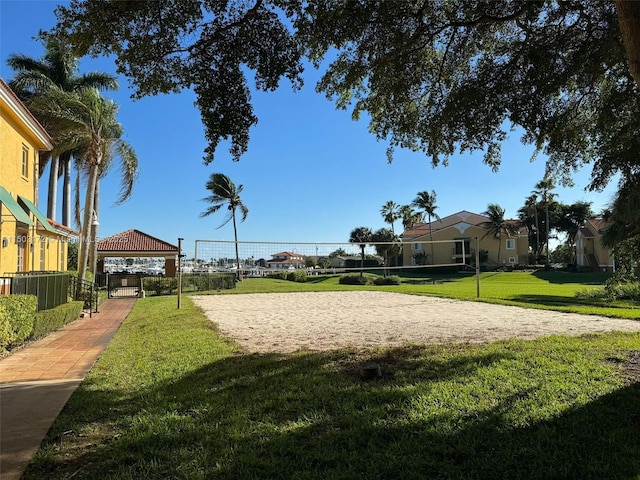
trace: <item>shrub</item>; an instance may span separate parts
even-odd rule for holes
[[[340,277],[339,282],[340,284],[349,285],[366,285],[368,282],[368,277],[364,276],[360,276],[359,274],[348,274]]]
[[[146,277],[142,279],[143,283],[143,287],[145,291],[149,291],[153,292],[157,295],[161,295],[164,289],[163,280],[165,280],[161,277]]]
[[[296,270],[292,271],[289,271],[287,275],[287,280],[289,281],[301,283],[305,283],[307,280],[307,274],[305,270]]]
[[[379,277],[375,278],[373,283],[376,285],[400,285],[401,283],[400,277],[396,276],[388,276],[386,277]]]
[[[0,348],[6,349],[11,346],[22,344],[31,334],[33,330],[37,298],[32,295],[11,295],[7,296],[0,296]]]
[[[170,294],[177,289],[177,278],[153,277],[145,277],[143,280],[143,287],[145,290],[154,292],[157,295],[161,295],[164,293]]]
[[[204,274],[200,274],[185,276],[183,276],[183,288],[190,284],[198,291],[232,289],[236,288],[236,278],[234,274],[224,273],[215,273],[211,274],[208,273]]]
[[[269,278],[285,280],[287,280],[288,271],[286,270],[276,270],[268,275]]]
[[[610,285],[604,288],[609,298],[616,299],[625,300],[640,301],[640,283],[636,282],[632,283],[621,283]]]
[[[82,311],[83,305],[83,301],[73,301],[56,307],[52,309],[40,311],[35,314],[33,329],[30,336],[32,338],[40,338],[55,330],[59,329],[68,323],[78,319]]]

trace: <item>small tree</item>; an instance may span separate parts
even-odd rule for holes
[[[361,267],[360,276],[363,276],[364,263],[365,255],[365,248],[367,244],[371,242],[372,232],[370,228],[366,227],[357,227],[351,232],[349,241],[352,243],[356,243],[360,246],[361,250]]]
[[[388,260],[390,256],[397,255],[400,249],[397,236],[390,229],[382,228],[372,234],[371,239],[378,255],[382,256],[384,261],[384,267],[383,273],[386,278],[387,272]]]

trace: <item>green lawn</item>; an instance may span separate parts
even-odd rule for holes
[[[583,299],[575,297],[576,292],[587,289],[601,287],[608,276],[607,274],[550,272],[520,272],[482,273],[480,281],[480,298],[477,297],[476,277],[472,274],[428,275],[404,274],[401,278],[403,283],[398,286],[356,286],[338,285],[339,275],[308,277],[307,283],[297,283],[281,280],[262,278],[248,278],[239,283],[236,289],[222,292],[226,294],[310,291],[336,291],[370,289],[411,294],[441,296],[469,300],[474,300],[533,308],[546,309],[587,314],[595,314],[623,318],[640,318],[640,304],[636,302],[607,302],[603,300]]]
[[[606,334],[571,337],[554,336],[533,341],[507,341],[481,345],[411,345],[401,348],[287,354],[241,354],[231,341],[220,337],[214,327],[186,297],[181,311],[175,309],[175,297],[141,298],[92,371],[71,398],[23,478],[28,479],[292,479],[363,479],[384,478],[423,479],[551,479],[640,479],[640,392],[637,376],[629,377],[640,364],[640,334]],[[383,378],[366,382],[356,375],[361,364],[369,359],[381,364]]]

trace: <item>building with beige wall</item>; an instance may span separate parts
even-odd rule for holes
[[[482,225],[490,219],[485,216],[466,211],[462,211],[428,223],[417,224],[403,233],[402,240],[406,244],[403,250],[403,265],[414,266],[422,263],[435,265],[470,264],[475,262],[476,246],[479,241],[479,249],[488,251],[488,260],[484,262],[487,266],[500,267],[527,265],[529,256],[528,236],[526,228],[520,228],[517,234],[512,236],[505,234],[499,239],[488,233],[487,227]],[[421,256],[427,260],[420,261]]]
[[[591,271],[615,271],[615,260],[611,249],[602,245],[602,235],[606,226],[604,219],[588,219],[584,226],[578,232],[576,236],[576,251],[577,265],[590,267]]]
[[[66,271],[69,238],[75,237],[75,232],[46,217],[38,207],[38,183],[40,167],[39,162],[40,152],[50,151],[53,147],[51,137],[4,81],[0,80],[0,274],[33,271]]]

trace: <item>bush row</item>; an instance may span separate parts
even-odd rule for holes
[[[232,289],[236,287],[235,274],[216,273],[212,274],[182,275],[182,286],[183,290],[192,291],[206,291],[213,290]],[[178,288],[177,278],[159,277],[143,277],[143,287],[146,292],[152,292],[158,295],[174,293]]]
[[[32,295],[10,295],[8,296],[0,296],[0,348],[5,349],[9,347],[21,344],[29,337],[33,329],[36,310],[36,297]]]
[[[56,330],[73,321],[79,318],[83,308],[83,301],[73,301],[59,306],[52,309],[40,311],[35,314],[34,324],[31,338],[40,338],[55,330]]]
[[[307,280],[307,274],[305,270],[297,269],[295,270],[280,270],[270,273],[267,277],[271,278],[292,281],[292,282],[305,283]]]
[[[79,301],[72,302],[50,309],[36,312],[36,297],[32,295],[9,295],[0,297],[0,351],[23,344],[25,340],[39,338],[53,331],[78,318],[82,310],[83,302]]]
[[[400,285],[401,281],[398,276],[376,277],[365,276],[361,276],[358,274],[348,274],[340,277],[339,282],[340,284],[349,285],[365,285],[369,284],[380,285]]]

